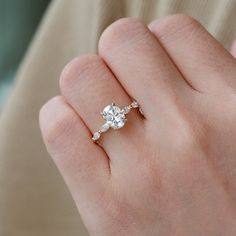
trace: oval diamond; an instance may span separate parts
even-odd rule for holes
[[[113,104],[105,107],[102,114],[103,114],[103,117],[107,122],[113,129],[119,129],[123,127],[126,121],[125,114],[123,110]]]

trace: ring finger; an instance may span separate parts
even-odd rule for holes
[[[132,103],[132,101],[128,94],[127,94],[103,61],[99,56],[93,55],[86,55],[72,61],[64,70],[61,77],[60,84],[62,94],[71,105],[80,115],[93,134],[96,131],[105,123],[100,114],[105,106],[114,103],[121,108]],[[103,134],[99,141],[100,141],[104,149],[107,153],[111,161],[122,161],[129,152],[129,156],[137,156],[135,155],[130,155],[130,152],[135,152],[136,148],[131,147],[134,145],[137,146],[141,142],[140,138],[144,128],[142,117],[133,109],[127,116],[128,121],[125,128],[123,128],[116,130],[111,130]]]

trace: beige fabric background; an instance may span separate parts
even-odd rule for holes
[[[83,53],[96,52],[96,46],[99,36],[105,27],[120,17],[129,16],[140,18],[147,22],[161,16],[176,13],[186,13],[198,19],[225,47],[229,47],[236,32],[236,0],[118,0],[54,0],[48,10],[20,69],[13,93],[0,119],[0,236],[65,236],[84,236],[88,235],[82,224],[70,195],[62,179],[47,153],[42,142],[38,125],[38,112],[43,103],[53,96],[59,93],[58,84],[59,74],[66,63],[74,57]]]

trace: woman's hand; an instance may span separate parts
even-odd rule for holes
[[[86,55],[75,59],[67,65],[62,74],[60,81],[62,96],[55,97],[44,106],[40,113],[41,128],[46,145],[68,186],[84,221],[91,235],[98,236],[140,236],[168,236],[172,235],[185,236],[197,236],[236,235],[236,60],[197,22],[188,16],[176,15],[155,21],[148,28],[140,21],[129,19],[121,19],[109,26],[100,38],[98,55]],[[92,141],[91,136],[103,123],[100,113],[105,106],[114,102],[121,107],[131,103],[132,98],[137,100],[143,110],[144,118],[138,111],[133,111],[128,114],[127,124],[120,130],[111,130],[103,135],[100,141],[101,147]]]

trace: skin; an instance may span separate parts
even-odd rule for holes
[[[40,125],[46,146],[70,190],[84,222],[92,236],[113,236],[117,235],[154,236],[186,236],[205,236],[236,235],[236,112],[236,59],[220,45],[198,22],[190,17],[182,15],[174,15],[153,22],[148,26],[138,20],[130,19],[121,19],[112,24],[103,32],[98,45],[98,55],[84,55],[71,61],[64,69],[60,79],[61,95],[54,98],[44,105],[40,112]],[[102,125],[103,119],[99,114],[105,106],[114,102],[121,107],[131,103],[132,97],[142,106],[144,117],[137,111],[133,111],[127,115],[128,121],[125,127],[117,131],[112,130],[103,135],[100,141],[100,147],[91,140],[92,134]]]
[[[230,50],[232,55],[236,58],[236,40],[235,40],[232,45],[231,50]]]

